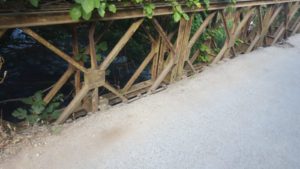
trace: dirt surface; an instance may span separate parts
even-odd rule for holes
[[[42,144],[37,146],[29,145],[10,159],[0,162],[0,169],[68,169],[102,169],[106,168],[117,169],[170,169],[182,169],[217,168],[244,169],[250,168],[291,169],[300,168],[300,35],[290,38],[288,45],[284,45],[260,49],[246,55],[242,55],[234,59],[207,68],[200,74],[172,85],[168,89],[157,94],[146,97],[127,105],[121,105],[114,107],[107,111],[98,113],[79,120],[73,124],[65,126],[62,130],[58,127],[56,133],[39,140]]]

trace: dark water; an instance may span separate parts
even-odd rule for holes
[[[33,95],[37,91],[47,89],[57,81],[67,68],[68,64],[57,56],[55,54],[26,35],[19,29],[13,29],[15,30],[10,30],[0,39],[0,55],[5,59],[5,63],[0,73],[1,77],[5,69],[8,73],[4,83],[0,85],[0,112],[2,112],[3,119],[10,121],[17,121],[11,114],[16,108],[24,106],[20,101],[6,101],[11,99],[28,97]],[[140,64],[143,59],[133,59],[127,55],[128,53],[122,51],[118,57],[109,68],[109,73],[106,79],[117,88],[123,87]],[[34,30],[44,37],[60,49],[72,56],[71,38],[70,30],[63,27],[55,27],[51,28],[36,29]],[[65,106],[70,98],[70,94],[73,90],[72,77],[67,84],[63,88],[60,92],[67,96]],[[137,81],[141,81],[150,79],[149,68],[146,69]],[[87,40],[85,35],[80,40],[81,47],[87,45]]]

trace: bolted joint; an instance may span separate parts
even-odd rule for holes
[[[103,86],[105,83],[105,71],[103,70],[90,69],[85,73],[84,74],[84,79],[85,85],[86,85],[91,89],[97,88]]]

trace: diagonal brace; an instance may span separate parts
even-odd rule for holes
[[[22,28],[23,32],[24,32],[43,45],[55,53],[70,64],[83,72],[87,72],[87,69],[71,57],[53,45],[45,39],[30,29],[28,28]]]
[[[127,31],[119,41],[113,49],[105,59],[102,63],[100,67],[101,70],[106,70],[116,57],[129,40],[137,30],[140,26],[143,23],[144,19],[139,19],[139,20],[135,22],[131,25]]]

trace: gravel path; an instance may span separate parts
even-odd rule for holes
[[[0,168],[7,169],[97,169],[249,169],[293,169],[300,168],[300,35],[292,37],[289,41],[294,47],[287,45],[260,49],[232,60],[208,68],[202,73],[172,85],[166,90],[157,94],[139,100],[127,105],[121,105],[113,108],[108,111],[95,114],[66,127],[60,134],[47,137],[43,140],[44,145],[26,148],[13,158],[0,164]]]

